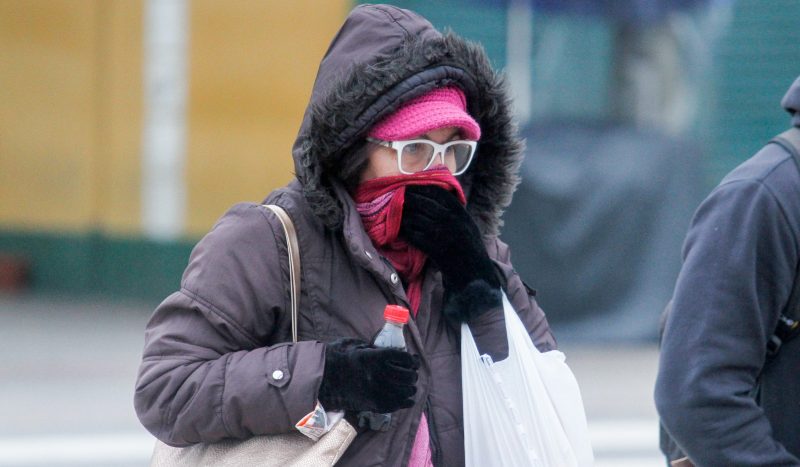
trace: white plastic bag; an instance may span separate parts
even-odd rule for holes
[[[503,301],[506,327],[509,343],[509,358],[494,363],[488,356],[479,355],[474,339],[467,325],[463,324],[461,349],[466,465],[471,466],[581,467],[593,465],[593,457],[583,404],[578,385],[561,352],[553,351],[542,353],[534,346],[521,321],[504,294]]]

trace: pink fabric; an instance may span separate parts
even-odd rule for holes
[[[423,413],[420,421],[408,464],[409,467],[432,467],[432,452],[430,445],[429,429],[426,416]]]
[[[410,101],[375,125],[370,131],[369,136],[375,138],[386,141],[393,141],[407,139],[422,135],[434,129],[450,127],[455,127],[461,130],[463,138],[476,141],[480,139],[481,131],[479,125],[466,111],[466,98],[463,92],[455,86],[435,89]]]

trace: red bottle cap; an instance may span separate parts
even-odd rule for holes
[[[409,317],[409,310],[403,306],[397,305],[386,305],[384,312],[384,319],[404,324],[408,323]]]

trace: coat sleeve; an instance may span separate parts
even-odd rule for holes
[[[533,342],[539,350],[543,352],[557,349],[557,342],[552,332],[544,312],[538,305],[535,299],[535,292],[527,286],[511,263],[511,256],[509,247],[499,239],[495,242],[497,246],[497,261],[506,276],[506,292],[510,302],[519,315]]]
[[[677,280],[672,307],[664,330],[655,394],[656,405],[665,428],[696,465],[779,466],[798,465],[799,461],[773,439],[769,421],[750,395],[765,360],[766,342],[775,328],[779,314],[790,294],[798,253],[794,235],[780,205],[768,187],[756,180],[738,180],[721,185],[699,207],[688,233],[684,247],[684,264]]]
[[[273,215],[258,205],[238,205],[230,210],[193,250],[179,290],[158,306],[146,327],[144,351],[135,389],[134,404],[139,420],[156,438],[174,446],[290,431],[298,420],[313,409],[324,368],[324,345],[314,341],[275,344],[271,341],[288,308],[288,264],[281,227]]]

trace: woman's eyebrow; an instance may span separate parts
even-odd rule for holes
[[[460,131],[457,131],[447,139],[447,142],[463,139],[463,138]]]
[[[454,128],[454,130],[452,134],[446,138],[445,142],[448,142],[460,139],[463,139],[460,129]],[[431,138],[430,133],[426,133],[422,135],[421,134],[421,138],[431,140]]]

